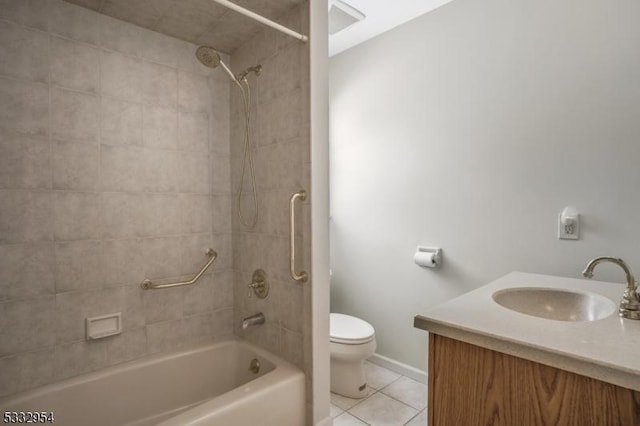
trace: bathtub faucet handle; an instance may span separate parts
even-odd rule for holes
[[[263,299],[267,297],[269,292],[269,284],[267,280],[267,276],[265,271],[261,269],[258,269],[254,271],[252,278],[252,282],[248,286],[248,297],[252,297],[252,292],[259,298]]]

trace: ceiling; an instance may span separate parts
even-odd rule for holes
[[[374,37],[419,16],[437,8],[452,0],[341,0],[364,14],[366,18],[329,37],[329,55],[332,56]]]
[[[199,45],[207,45],[225,53],[230,53],[255,36],[264,26],[211,0],[66,0],[66,1],[142,27]],[[331,36],[329,40],[329,52],[332,56],[436,8],[451,0],[341,0],[366,15],[364,19]],[[277,22],[287,11],[307,0],[232,0],[237,4]]]
[[[225,53],[231,53],[266,27],[211,0],[66,0],[66,1],[142,27],[199,45],[207,45]],[[276,21],[288,11],[306,0],[233,0],[237,4],[268,18]]]

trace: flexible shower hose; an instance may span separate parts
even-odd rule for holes
[[[242,78],[243,85],[239,83],[243,99],[245,117],[244,150],[242,167],[242,171],[237,199],[238,210],[238,214],[241,224],[250,230],[257,224],[259,208],[258,206],[254,167],[252,154],[250,144],[250,109],[251,97],[249,85],[246,78]],[[246,221],[242,211],[242,199],[244,188],[244,180],[246,173],[247,163],[251,180],[251,185],[254,208],[254,213],[253,217],[250,221]]]

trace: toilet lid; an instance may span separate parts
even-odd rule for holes
[[[337,343],[356,344],[365,343],[373,339],[375,332],[374,328],[370,324],[363,320],[349,315],[334,313],[330,313],[330,340]]]

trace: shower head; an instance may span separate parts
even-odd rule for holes
[[[199,61],[204,65],[210,68],[215,68],[219,66],[221,62],[220,56],[213,48],[206,46],[199,46],[196,51],[196,56]]]
[[[205,66],[211,68],[216,68],[220,65],[229,76],[233,82],[239,85],[239,82],[232,72],[228,67],[221,59],[219,54],[212,47],[204,46],[199,46],[196,51],[196,58]]]

